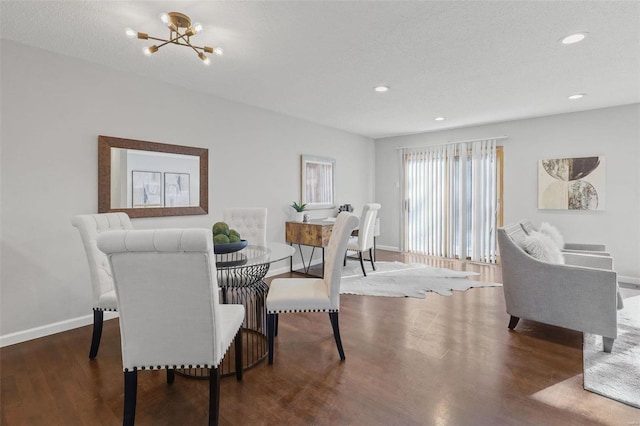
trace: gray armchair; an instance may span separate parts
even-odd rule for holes
[[[503,287],[507,313],[511,315],[509,328],[514,329],[521,318],[603,336],[604,352],[611,352],[617,333],[617,312],[618,298],[617,275],[612,269],[612,257],[569,253],[563,253],[565,264],[553,264],[538,260],[527,253],[522,247],[526,235],[520,224],[514,224],[498,229],[498,240],[500,251],[503,279]]]

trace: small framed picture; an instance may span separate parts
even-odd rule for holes
[[[326,209],[335,207],[335,174],[336,160],[332,158],[319,157],[307,155],[301,155],[301,179],[302,185],[301,202],[307,205],[307,209]]]
[[[166,172],[164,175],[164,194],[165,206],[167,207],[190,206],[190,175],[187,173],[172,173]]]
[[[132,171],[132,207],[163,207],[162,196],[162,172],[140,171]]]

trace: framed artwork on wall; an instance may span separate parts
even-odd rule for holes
[[[132,171],[132,204],[134,208],[138,207],[163,207],[162,196],[162,172],[142,171]]]
[[[591,157],[567,158],[540,160],[538,164],[538,209],[583,210],[605,210],[606,200],[606,190],[605,183],[606,179],[605,156]]]
[[[164,202],[166,207],[189,206],[190,204],[190,175],[187,173],[172,173],[166,172],[164,175]]]
[[[330,158],[302,155],[301,158],[301,202],[307,205],[306,209],[327,209],[335,207],[335,159]]]

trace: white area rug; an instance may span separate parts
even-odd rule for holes
[[[473,287],[501,286],[501,284],[475,281],[467,279],[467,277],[480,274],[474,272],[456,271],[444,268],[437,268],[422,264],[406,264],[398,262],[376,262],[377,271],[371,271],[371,262],[365,262],[365,268],[367,272],[367,277],[363,277],[359,262],[350,260],[343,270],[340,292],[344,294],[379,296],[425,298],[427,292],[431,291],[446,296],[452,295],[452,290],[465,291]]]
[[[614,343],[611,354],[603,352],[602,337],[584,332],[583,360],[584,364],[584,388],[590,391],[635,407],[640,408],[640,296],[636,296],[624,300],[624,308],[618,312],[618,336]]]

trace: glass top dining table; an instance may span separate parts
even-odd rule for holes
[[[293,247],[287,244],[274,242],[268,242],[265,246],[257,245],[249,245],[237,252],[215,255],[216,261],[216,268],[228,273],[233,271],[242,272],[245,276],[247,270],[255,269],[256,273],[251,275],[245,280],[247,285],[251,285],[251,279],[262,279],[264,275],[260,276],[260,272],[266,265],[265,275],[270,264],[292,257],[295,251]],[[218,284],[222,286],[229,284],[224,280]]]

